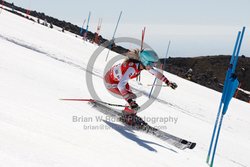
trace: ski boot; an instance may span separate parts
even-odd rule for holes
[[[122,112],[123,116],[122,117],[122,121],[129,125],[134,126],[136,123],[136,118],[137,118],[136,114],[138,109],[140,108],[136,102],[130,99],[131,100],[128,100],[130,106],[126,106]]]
[[[127,108],[129,107],[124,107],[126,108],[122,111],[122,118],[121,118],[123,122],[129,125],[134,126],[136,123],[135,119],[136,115],[137,114],[133,112],[135,111],[130,112],[131,109]]]

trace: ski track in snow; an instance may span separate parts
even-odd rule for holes
[[[91,71],[89,71],[84,67],[82,67],[82,66],[72,62],[68,61],[64,59],[61,59],[55,56],[52,56],[56,54],[51,54],[47,52],[37,48],[36,46],[32,46],[32,45],[27,43],[24,41],[17,39],[16,39],[12,37],[6,37],[0,34],[0,38],[4,39],[5,40],[20,46],[25,48],[47,56],[57,61],[59,61],[75,67],[77,68],[85,71],[91,73],[91,74],[96,76],[102,78],[100,75],[95,73]]]
[[[67,64],[73,66],[77,68],[85,71],[102,79],[104,78],[99,74],[96,72],[88,71],[86,68],[72,62],[68,61],[64,59],[59,59],[61,58],[56,57],[49,53],[40,49],[37,48],[39,47],[31,46],[33,45],[27,43],[24,41],[17,39],[9,37],[6,37],[0,34],[0,38],[1,38],[15,44],[20,46],[31,50],[42,54],[47,56],[53,59]],[[203,121],[207,121],[206,120],[199,117],[186,110],[185,110],[177,105],[173,104],[170,103],[162,99],[160,99],[157,97],[152,96],[151,98],[153,98],[159,102],[163,104],[164,104],[176,109],[181,112],[195,118],[199,119]],[[135,88],[136,87],[132,87],[132,89],[138,91],[138,92],[142,92],[143,95],[147,97],[149,96],[149,93]],[[98,70],[96,69],[95,69],[96,71]]]

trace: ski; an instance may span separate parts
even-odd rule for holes
[[[96,109],[102,113],[106,115],[111,116],[117,118],[117,120],[121,122],[125,125],[136,130],[138,130],[154,136],[168,143],[169,144],[174,146],[182,150],[187,149],[185,148],[193,149],[196,145],[196,143],[192,142],[189,141],[182,138],[180,138],[168,133],[155,128],[149,125],[138,116],[135,116],[136,124],[134,125],[128,125],[123,119],[123,115],[120,110],[112,109],[114,108],[109,107],[106,105],[97,101],[90,101],[89,103]]]

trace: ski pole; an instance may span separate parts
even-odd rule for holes
[[[91,99],[61,99],[59,100],[70,101],[81,101],[92,102],[96,102],[104,104],[111,106],[120,107],[128,107],[126,105],[122,105],[118,104],[110,103],[102,101]]]
[[[168,85],[164,85],[154,84],[147,84],[147,86],[155,86],[164,87],[168,87]]]
[[[169,41],[167,50],[166,57],[164,61],[164,65],[162,66],[161,67],[163,71],[165,66],[165,65],[168,54],[170,46],[171,41]],[[154,80],[154,81],[149,94],[149,97],[150,99],[154,86],[157,79],[156,76]]]

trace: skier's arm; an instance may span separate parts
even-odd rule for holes
[[[177,84],[173,82],[170,82],[162,73],[158,71],[153,68],[149,69],[151,70],[147,70],[157,78],[165,83],[173,89],[176,89],[177,88]]]
[[[151,70],[147,70],[157,78],[167,84],[169,83],[169,81],[162,73],[158,71],[153,68],[149,69]]]
[[[131,98],[131,96],[130,98],[132,92],[130,92],[126,89],[126,85],[128,82],[130,78],[130,76],[134,74],[135,73],[135,69],[131,67],[129,67],[120,80],[117,86],[117,87],[119,90],[122,96],[127,100]]]

